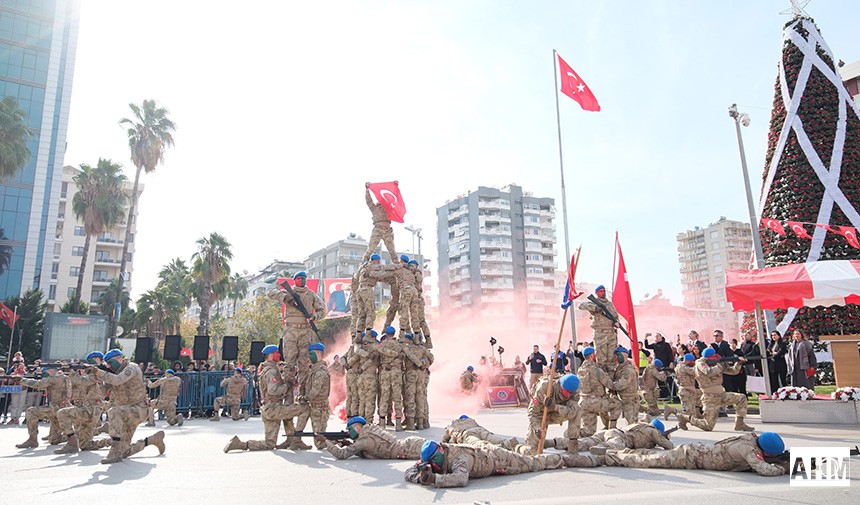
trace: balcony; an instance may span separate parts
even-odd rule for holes
[[[65,217],[65,213],[59,213],[57,217],[58,221],[64,221]]]
[[[119,240],[115,239],[103,238],[97,238],[97,243],[100,245],[105,245],[109,247],[120,247],[120,248],[124,246],[124,241]]]
[[[121,260],[119,259],[103,258],[96,257],[94,260],[94,264],[97,265],[117,265],[117,266],[121,264]]]

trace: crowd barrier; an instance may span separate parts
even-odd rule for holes
[[[233,371],[211,371],[207,372],[179,372],[174,375],[182,380],[177,401],[177,412],[190,412],[200,413],[213,410],[214,405],[214,398],[225,395],[226,389],[220,387],[221,381],[233,375]],[[243,376],[248,382],[247,388],[242,398],[241,408],[253,411],[256,404],[256,395],[253,377],[250,373],[244,372]],[[150,398],[157,398],[160,393],[160,388],[148,389]],[[146,376],[147,380],[154,381],[161,377]]]

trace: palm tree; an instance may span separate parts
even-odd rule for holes
[[[0,275],[10,266],[12,255],[12,247],[5,244],[8,240],[5,234],[4,229],[0,228]]]
[[[127,322],[129,314],[135,312],[129,309],[130,299],[128,291],[121,289],[123,284],[121,279],[117,278],[111,280],[108,287],[99,298],[97,302],[97,310],[102,315],[115,314],[116,296],[118,291],[120,295],[122,319]],[[131,325],[126,325],[125,330],[131,330]],[[115,342],[110,344],[114,346]],[[113,329],[115,334],[116,328]],[[120,289],[117,289],[118,285]]]
[[[126,203],[128,198],[124,189],[127,179],[121,172],[121,165],[105,159],[100,158],[95,168],[85,164],[80,165],[80,172],[73,177],[78,189],[72,200],[72,208],[76,218],[84,224],[84,230],[86,235],[76,289],[71,306],[75,307],[79,306],[92,236],[103,232],[114,227],[121,221]]]
[[[173,334],[178,327],[183,309],[180,297],[171,291],[169,287],[161,285],[145,293],[137,301],[137,307],[136,316],[139,327],[145,328],[147,334]]]
[[[158,106],[154,100],[144,100],[142,107],[135,104],[129,104],[134,116],[132,119],[124,118],[119,121],[120,126],[127,127],[127,133],[132,161],[136,167],[136,171],[127,222],[130,228],[137,206],[139,178],[142,170],[148,173],[153,172],[159,164],[163,162],[166,149],[174,144],[172,133],[175,129],[175,125],[167,116],[168,110]],[[129,243],[129,233],[126,231],[120,267],[120,278],[124,279]],[[111,336],[115,333],[117,322],[114,314],[111,318]],[[120,283],[113,299],[119,299],[125,283]],[[111,345],[114,341],[112,336]]]
[[[75,302],[74,299],[68,299],[59,309],[59,313],[80,314],[88,314],[90,311],[90,306],[86,302],[80,301]]]
[[[249,286],[247,279],[246,279],[238,273],[234,273],[230,281],[229,297],[233,302],[232,313],[235,317],[236,309],[236,304],[238,300],[244,299],[248,292]]]
[[[158,275],[159,279],[158,286],[166,286],[173,294],[179,298],[183,307],[188,308],[192,301],[193,280],[190,274],[190,270],[183,260],[179,258],[176,258],[162,268]]]
[[[28,162],[31,154],[26,144],[32,133],[27,125],[27,113],[21,109],[17,100],[11,96],[6,96],[0,102],[0,181],[14,177],[19,170]]]
[[[233,258],[229,242],[219,234],[214,232],[207,238],[202,238],[197,241],[198,251],[192,257],[193,262],[191,275],[195,282],[195,296],[200,309],[198,335],[208,335],[209,313],[212,304],[225,296],[228,292],[230,277],[230,271],[229,260]]]

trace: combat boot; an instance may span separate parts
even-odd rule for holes
[[[34,448],[38,447],[38,441],[36,436],[31,435],[25,442],[16,445],[17,448],[21,449]]]
[[[396,417],[394,427],[395,425],[395,431],[398,432],[403,431],[403,427],[401,423],[401,419]]]
[[[110,464],[118,462],[122,460],[124,456],[128,451],[130,444],[114,439],[111,445],[110,451],[107,456],[103,459],[101,461],[102,464]]]
[[[754,431],[754,428],[749,426],[744,423],[744,417],[736,416],[736,421],[734,429],[736,431]]]
[[[299,437],[294,437],[288,448],[291,450],[309,450],[313,447],[305,443]]]
[[[58,445],[67,442],[68,438],[68,437],[64,435],[61,435],[57,437],[49,440],[48,439],[48,444],[51,445]]]
[[[678,414],[677,417],[680,429],[684,430],[688,430],[688,425],[689,419],[688,415],[684,414]]]
[[[220,421],[220,417],[217,412],[216,412],[214,416],[209,419],[209,420],[214,422],[218,422]]]
[[[159,454],[164,454],[165,450],[164,438],[165,434],[164,431],[159,431],[154,434],[144,439],[145,445],[153,445],[157,447],[159,451]]]
[[[387,424],[385,417],[380,416],[378,425],[383,429],[385,429]]]
[[[153,421],[149,421],[144,425],[147,427],[155,427],[156,425],[157,424]]]
[[[608,429],[615,429],[617,426],[617,419],[612,419],[609,421],[609,425]]]
[[[664,420],[668,420],[671,414],[672,415],[678,415],[679,411],[676,409],[667,405],[664,409],[663,415],[664,419]]]
[[[248,442],[243,442],[235,435],[224,448],[224,453],[227,453],[232,450],[248,450]]]
[[[412,431],[416,429],[414,418],[409,417],[405,417],[405,427],[404,425],[405,430],[407,430]]]
[[[68,438],[66,445],[60,448],[53,450],[54,454],[63,454],[76,453],[80,450],[79,446],[77,434],[71,434]]]

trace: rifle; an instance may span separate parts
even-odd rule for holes
[[[282,285],[285,289],[292,297],[297,308],[300,310],[307,320],[310,326],[314,332],[317,336],[318,340],[320,339],[317,326],[313,320],[311,315],[303,303],[300,297],[289,284],[286,280]]]
[[[666,430],[662,433],[665,438],[669,439],[671,434],[680,429],[679,425],[674,426],[676,427]]]
[[[626,329],[622,326],[617,317],[613,316],[611,312],[591,293],[587,298],[598,306],[605,317],[618,326],[621,331],[632,341],[632,338]]]
[[[746,359],[747,363],[748,362],[760,361],[765,358],[761,356],[739,356],[735,355],[733,356],[729,356],[718,359],[718,362],[735,362],[742,358]]]
[[[786,450],[782,453],[774,456],[764,455],[764,461],[767,463],[776,465],[787,466],[791,464],[792,460],[790,456],[790,450]],[[857,446],[849,451],[849,457],[852,456],[860,455],[860,449]],[[811,468],[816,469],[816,458],[811,458],[810,461]]]
[[[324,437],[328,440],[337,441],[350,438],[350,435],[348,431],[330,432],[320,432],[316,433],[312,432],[300,432],[296,431],[293,435],[295,437],[313,437],[317,435],[320,435]]]

